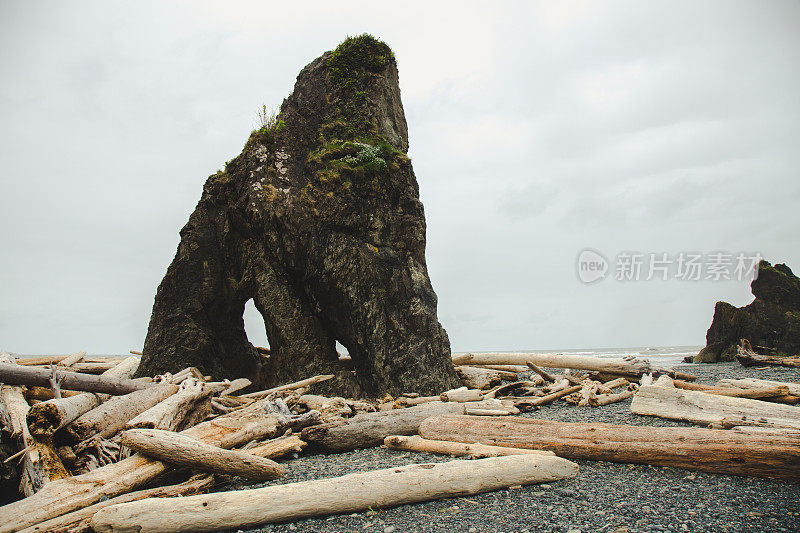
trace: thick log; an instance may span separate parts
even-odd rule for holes
[[[69,355],[59,355],[55,356],[27,357],[20,357],[16,359],[16,363],[25,366],[37,366],[57,364],[71,356]],[[112,363],[117,364],[123,360],[115,357],[91,356],[83,356],[83,362],[96,363]]]
[[[722,379],[718,381],[716,385],[719,387],[734,387],[746,389],[760,388],[764,387],[783,386],[787,387],[788,393],[793,396],[800,396],[800,383],[794,383],[760,379],[750,378],[745,378],[741,379]]]
[[[457,366],[456,371],[463,384],[469,389],[488,389],[501,383],[503,379],[503,374],[499,371],[478,368],[467,366]],[[512,379],[516,379],[515,373]]]
[[[443,440],[554,451],[559,456],[573,459],[594,460],[657,465],[720,473],[794,480],[800,478],[800,439],[779,435],[753,435],[737,432],[699,428],[684,428],[620,425],[597,423],[571,423],[515,417],[490,418],[462,416],[437,416],[425,420],[420,427],[420,435],[427,439]]]
[[[334,478],[271,486],[252,490],[224,492],[165,501],[153,499],[107,507],[94,516],[91,526],[99,533],[129,531],[138,531],[142,533],[219,530],[255,527],[267,523],[305,518],[313,516],[361,511],[371,508],[384,508],[418,502],[458,496],[466,496],[513,486],[552,481],[575,476],[579,470],[576,464],[557,457],[538,455],[517,455],[469,461],[459,460],[434,464],[419,464],[351,474]]]
[[[267,481],[282,477],[286,470],[280,465],[272,460],[238,451],[224,449],[204,443],[192,437],[169,431],[150,429],[131,429],[122,433],[120,443],[143,454],[171,464],[185,466],[212,473],[234,475],[257,481]]]
[[[745,367],[754,366],[782,366],[794,368],[800,368],[800,357],[783,357],[775,356],[759,355],[752,353],[746,353],[740,350],[736,357],[740,364]]]
[[[335,377],[334,375],[319,375],[313,377],[261,391],[259,391],[242,395],[243,397],[255,399],[261,399],[273,393],[288,390],[295,390],[328,380],[329,380]]]
[[[83,360],[86,355],[87,355],[85,351],[80,351],[68,356],[61,360],[57,364],[58,366],[69,367],[73,366],[74,364],[79,362]]]
[[[463,414],[465,404],[458,402],[432,402],[408,408],[361,414],[340,423],[323,424],[306,428],[302,431],[301,438],[314,448],[326,452],[339,452],[379,446],[388,435],[409,435],[417,433],[420,424],[425,418],[439,414]]]
[[[73,396],[48,400],[32,407],[28,415],[28,424],[33,434],[39,436],[50,435],[101,404],[109,396],[92,393],[81,393]],[[113,368],[103,373],[100,377],[114,380],[127,379],[133,374],[138,366],[139,358],[129,357],[118,364]]]
[[[62,387],[66,389],[115,395],[121,395],[146,388],[148,384],[143,382],[127,379],[111,378],[104,376],[98,376],[58,369],[52,371],[48,369],[33,367],[0,363],[0,382],[10,385],[41,386],[49,386],[51,377],[54,372]]]
[[[631,390],[626,390],[618,393],[608,394],[602,394],[588,399],[588,405],[595,407],[613,404],[626,400],[632,397],[635,391]]]
[[[701,425],[722,424],[725,420],[736,421],[735,425],[752,425],[800,428],[800,407],[779,404],[758,400],[715,395],[703,392],[653,386],[642,386],[635,395],[631,404],[631,411],[637,414],[655,416],[668,419],[686,421]]]
[[[491,364],[487,365],[478,365],[470,364],[469,366],[477,368],[482,368],[492,370],[497,370],[511,373],[516,374],[529,371],[529,367],[522,365],[495,365]],[[513,377],[509,379],[516,379],[516,377]]]
[[[551,451],[525,449],[521,448],[505,447],[436,440],[425,439],[417,435],[408,436],[394,435],[384,438],[384,445],[389,448],[399,450],[447,455],[458,457],[468,456],[475,459],[480,458],[527,454],[556,455]]]
[[[151,498],[157,498],[187,496],[203,492],[213,485],[214,479],[212,475],[197,475],[184,482],[179,484],[136,491],[99,502],[87,507],[35,525],[24,529],[18,533],[88,533],[92,531],[90,524],[91,520],[95,513],[106,507],[113,505]]]
[[[638,375],[655,372],[668,374],[675,371],[671,369],[653,366],[649,362],[640,360],[629,361],[624,359],[602,358],[565,354],[504,353],[482,353],[478,354],[467,354],[466,356],[453,358],[454,364],[462,365],[467,364],[507,364],[526,365],[530,362],[539,367],[554,368],[564,368],[605,372],[624,375]]]
[[[295,434],[265,441],[243,451],[245,451],[250,454],[273,459],[279,458],[294,453],[300,453],[308,444]]]
[[[176,393],[169,396],[144,411],[139,413],[125,424],[125,428],[140,428],[170,430],[174,431],[181,427],[184,421],[194,408],[198,402],[208,397],[214,392],[214,388],[206,386],[203,382],[192,380],[186,380],[180,386]]]
[[[459,388],[443,392],[440,396],[440,400],[443,402],[467,402],[478,401],[482,398],[484,393],[482,391],[475,389],[469,389],[466,387],[461,387]]]
[[[169,383],[159,383],[145,389],[112,398],[74,420],[65,430],[74,442],[80,442],[94,435],[98,434],[104,438],[110,437],[123,429],[127,422],[171,396],[179,390],[179,386]]]
[[[675,388],[686,390],[706,392],[706,393],[724,396],[755,399],[772,398],[786,396],[789,390],[787,386],[772,386],[753,388],[718,387],[709,385],[686,382],[679,380],[674,380],[673,384]]]
[[[150,459],[138,453],[126,459],[94,470],[85,474],[51,482],[44,486],[42,490],[28,498],[0,507],[0,515],[4,519],[0,524],[0,533],[10,533],[98,502],[102,498],[111,498],[120,494],[136,490],[167,470],[167,465],[163,462]],[[265,401],[254,403],[229,415],[224,415],[185,430],[181,433],[198,439],[208,444],[215,445],[228,436],[248,424],[276,416],[266,413],[264,409]]]

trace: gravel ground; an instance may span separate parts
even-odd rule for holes
[[[673,468],[586,461],[577,461],[581,472],[573,479],[471,496],[338,516],[325,517],[265,526],[251,532],[376,532],[381,533],[426,532],[504,533],[521,532],[615,532],[682,531],[733,532],[800,531],[800,483],[694,472]],[[274,484],[337,476],[350,473],[422,462],[440,462],[452,459],[446,457],[375,448],[340,454],[301,457],[287,463],[289,474]],[[522,416],[569,421],[589,421],[659,426],[678,426],[687,424],[631,414],[629,401],[599,408],[569,406],[562,402]],[[800,381],[800,370],[773,368],[759,370],[742,368],[736,362],[712,365],[681,365],[681,370],[698,375],[700,382],[709,383],[727,377],[754,377],[787,381]],[[253,488],[267,485],[259,484],[240,488]]]

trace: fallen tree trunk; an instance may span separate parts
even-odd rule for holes
[[[482,391],[475,389],[469,389],[466,387],[461,387],[459,388],[443,392],[440,396],[440,400],[443,402],[467,402],[478,401],[482,399],[484,393]]]
[[[27,421],[32,433],[38,436],[52,435],[56,431],[98,406],[105,400],[108,396],[91,393],[82,393],[64,398],[56,398],[34,405],[28,414]],[[113,368],[103,373],[101,377],[112,379],[127,379],[133,374],[138,366],[139,359],[135,357],[130,357],[121,362]]]
[[[370,508],[381,508],[457,496],[466,496],[513,486],[552,481],[575,476],[578,471],[577,465],[562,458],[538,455],[519,455],[466,461],[458,460],[435,464],[420,464],[352,474],[334,478],[293,483],[242,491],[234,491],[182,498],[170,501],[153,499],[107,507],[93,517],[92,526],[98,533],[127,531],[154,532],[207,531],[253,527],[268,523],[332,514],[357,512]]]
[[[407,436],[394,435],[384,438],[384,446],[393,449],[425,453],[433,453],[459,457],[468,456],[472,458],[480,458],[527,454],[555,455],[552,451],[524,449],[520,448],[493,446],[474,443],[470,444],[466,443],[425,439],[417,435]]]
[[[25,366],[37,366],[57,364],[71,356],[69,355],[59,355],[55,356],[27,357],[20,357],[15,360],[17,364]],[[117,364],[123,360],[115,357],[95,356],[87,356],[85,355],[82,360],[89,363],[112,363]]]
[[[499,371],[478,368],[466,366],[457,366],[456,371],[463,384],[469,389],[488,389],[501,383],[504,375]],[[516,379],[515,373],[512,379]]]
[[[800,383],[796,383],[750,378],[744,378],[742,379],[722,379],[718,381],[716,385],[720,387],[734,387],[746,389],[763,388],[761,387],[785,386],[788,390],[788,394],[795,396],[800,396]]]
[[[326,452],[339,452],[379,446],[388,435],[409,435],[417,433],[420,423],[427,417],[444,414],[463,414],[465,408],[462,402],[431,402],[412,407],[357,415],[344,422],[318,425],[306,428],[301,432],[301,438],[314,448]]]
[[[747,353],[740,350],[736,357],[740,364],[745,367],[754,366],[782,366],[796,368],[800,368],[800,357],[786,357],[759,355],[752,353]]]
[[[125,428],[143,428],[169,430],[174,431],[179,428],[198,402],[208,397],[214,392],[213,388],[205,386],[202,382],[194,381],[184,381],[176,393],[167,397],[148,409],[138,414],[127,422]]]
[[[115,395],[122,395],[146,388],[148,384],[140,381],[87,374],[58,369],[52,370],[34,367],[0,363],[0,382],[10,385],[41,386],[49,386],[50,380],[54,373],[63,388],[82,391]]]
[[[24,529],[18,533],[89,533],[93,531],[90,525],[91,520],[95,513],[104,508],[113,505],[151,498],[158,498],[187,496],[203,492],[213,485],[214,479],[212,475],[197,475],[182,483],[174,485],[159,487],[132,492],[99,502],[82,509],[43,522]]]
[[[699,428],[676,428],[588,423],[572,423],[516,417],[492,418],[461,416],[437,416],[425,420],[420,427],[420,436],[430,439],[549,450],[564,458],[647,464],[721,473],[795,480],[800,476],[800,439],[778,435],[752,435],[737,432]]]
[[[454,364],[461,365],[488,364],[504,364],[527,365],[528,361],[538,367],[555,368],[565,368],[603,372],[622,375],[637,376],[647,373],[659,373],[671,375],[675,374],[675,370],[655,366],[646,361],[637,360],[631,361],[621,359],[603,358],[564,354],[505,353],[484,353],[480,354],[469,354],[453,358]]]
[[[264,390],[242,395],[242,397],[256,399],[261,399],[273,393],[288,390],[293,390],[302,388],[334,378],[334,375],[319,375],[310,378]]]
[[[593,407],[608,405],[629,399],[634,395],[634,390],[626,390],[618,393],[605,394],[598,395],[588,400],[588,404]]]
[[[69,367],[83,360],[86,355],[87,355],[85,351],[80,351],[68,356],[61,360],[57,364],[58,366]]]
[[[159,383],[145,389],[112,398],[74,420],[65,430],[74,442],[80,442],[96,434],[104,438],[110,437],[123,429],[128,421],[176,393],[180,387],[169,383]]]
[[[143,454],[169,463],[198,469],[205,472],[240,476],[250,480],[259,481],[273,480],[285,476],[285,469],[274,461],[244,452],[228,450],[204,443],[194,438],[169,431],[150,429],[132,429],[123,432],[120,443]]]
[[[635,395],[631,404],[631,412],[642,415],[657,416],[668,419],[686,421],[702,425],[721,424],[727,419],[736,421],[736,425],[755,425],[800,428],[800,408],[794,406],[749,399],[714,395],[702,392],[655,386],[642,386]]]
[[[686,390],[697,391],[724,396],[743,398],[756,399],[781,397],[788,395],[788,387],[784,386],[770,386],[755,388],[722,387],[693,383],[686,382],[679,380],[674,380],[673,383],[675,388]]]
[[[0,533],[10,533],[98,502],[102,497],[109,498],[137,489],[167,470],[165,463],[137,454],[126,459],[94,470],[85,474],[51,482],[35,495],[0,507],[0,515],[5,519],[0,525]],[[229,415],[224,415],[185,430],[181,433],[198,439],[208,444],[217,444],[227,436],[237,431],[248,424],[276,416],[264,412],[264,402],[256,402]]]
[[[273,459],[279,458],[294,453],[300,453],[307,444],[297,435],[292,435],[278,438],[265,441],[252,447],[245,451],[250,454]]]

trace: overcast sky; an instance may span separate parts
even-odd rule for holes
[[[455,351],[703,344],[717,299],[741,305],[751,302],[748,280],[712,281],[652,280],[616,281],[619,253],[699,253],[706,268],[713,252],[756,253],[800,270],[800,1],[707,1],[397,2],[3,1],[0,8],[0,348],[20,353],[123,353],[143,345],[155,291],[175,253],[180,230],[199,199],[205,179],[238,153],[256,122],[259,106],[277,107],[290,92],[299,69],[347,36],[369,31],[389,44],[397,56],[413,161],[427,215],[429,272],[439,299],[439,315]],[[606,279],[584,285],[576,273],[576,257],[586,247],[600,252],[610,263]],[[256,345],[267,341],[251,303],[245,318],[248,335]]]

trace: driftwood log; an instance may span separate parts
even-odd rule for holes
[[[794,383],[760,379],[750,378],[744,378],[742,379],[722,379],[717,382],[716,386],[721,387],[734,387],[748,389],[778,386],[785,386],[788,390],[788,394],[795,396],[800,396],[800,383]]]
[[[480,458],[527,454],[556,455],[551,451],[486,445],[474,443],[466,443],[425,439],[417,435],[406,436],[394,435],[384,438],[384,445],[391,449],[447,455],[458,457],[468,456],[472,458]]]
[[[124,428],[127,422],[136,416],[176,393],[179,387],[169,383],[162,383],[153,385],[145,389],[112,398],[74,420],[65,430],[74,442],[80,442],[96,434],[106,438],[111,437]]]
[[[273,393],[289,390],[294,390],[332,379],[336,376],[332,375],[319,375],[313,377],[261,391],[259,391],[242,395],[243,397],[255,399],[262,399]]]
[[[210,396],[214,391],[213,387],[208,387],[202,382],[194,380],[186,380],[181,383],[179,390],[175,393],[169,396],[127,421],[126,428],[143,428],[169,430],[174,431],[179,429],[196,406],[198,402]]]
[[[469,389],[488,389],[501,383],[505,375],[500,371],[480,368],[467,366],[457,366],[456,371],[463,384]],[[511,379],[516,379],[515,373]]]
[[[323,424],[306,428],[302,431],[301,438],[314,448],[326,452],[337,452],[379,446],[388,435],[409,435],[417,433],[420,423],[427,417],[444,414],[464,414],[465,404],[458,402],[430,402],[413,407],[357,415],[344,422],[338,423]]]
[[[38,367],[7,364],[0,363],[0,382],[10,385],[41,386],[49,386],[51,377],[55,374],[56,378],[64,389],[119,395],[127,394],[147,387],[148,383],[136,380],[108,377],[103,375],[99,376],[58,369],[50,370]]]
[[[169,469],[165,463],[148,458],[140,454],[136,454],[128,458],[81,475],[50,482],[33,496],[0,507],[0,516],[4,517],[0,525],[0,533],[10,533],[39,523],[96,503],[102,498],[109,498],[138,489]],[[205,443],[215,445],[248,424],[276,416],[264,411],[265,401],[259,401],[230,414],[221,416],[185,430],[181,433],[198,439]]]
[[[794,368],[800,368],[800,357],[784,357],[776,356],[760,355],[753,353],[749,353],[745,352],[740,349],[740,350],[736,357],[740,364],[745,367],[754,366],[782,366]]]
[[[634,396],[630,410],[636,414],[654,416],[668,419],[686,421],[703,425],[749,425],[800,428],[800,407],[750,399],[715,395],[702,392],[655,386],[642,386]]]
[[[79,510],[60,516],[21,530],[19,533],[92,533],[90,522],[95,513],[108,506],[140,500],[147,498],[168,498],[182,496],[187,496],[203,492],[213,485],[214,479],[212,475],[197,475],[182,483],[174,485],[151,488],[120,495],[94,504]]]
[[[778,435],[754,435],[738,432],[700,428],[678,428],[620,425],[597,423],[571,423],[515,417],[490,418],[462,416],[437,416],[425,420],[420,427],[420,435],[427,439],[454,441],[502,446],[551,450],[563,458],[657,465],[720,473],[796,480],[800,475],[800,439]]]
[[[169,431],[150,429],[131,429],[122,433],[120,443],[143,454],[168,463],[194,468],[205,472],[234,475],[257,481],[273,480],[282,477],[285,473],[285,468],[269,459],[243,452],[223,449],[217,446],[206,444],[192,437]]]
[[[559,457],[536,455],[517,455],[468,461],[458,460],[434,464],[419,464],[351,474],[334,478],[271,486],[258,489],[226,492],[181,498],[168,501],[152,499],[107,507],[93,517],[92,526],[98,533],[138,531],[142,533],[190,531],[208,531],[253,527],[268,523],[341,513],[348,513],[458,496],[465,496],[520,485],[552,481],[575,476],[578,471],[577,465]]]
[[[57,430],[65,426],[102,403],[109,396],[86,392],[63,398],[56,398],[34,405],[31,409],[27,418],[30,429],[33,434],[39,436],[51,435]],[[103,373],[101,377],[112,379],[127,379],[136,371],[139,361],[138,357],[128,357],[113,368]]]

